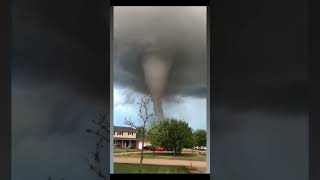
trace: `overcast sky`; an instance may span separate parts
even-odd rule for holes
[[[137,114],[139,107],[137,104],[139,97],[146,95],[153,97],[147,79],[158,71],[159,65],[154,68],[150,68],[151,75],[147,75],[146,69],[143,69],[144,62],[149,60],[144,58],[146,49],[150,46],[159,50],[156,55],[161,62],[165,62],[169,69],[165,84],[163,86],[163,92],[161,95],[162,107],[165,118],[176,118],[187,121],[193,129],[206,129],[207,117],[207,70],[206,47],[206,7],[124,7],[114,7],[114,57],[114,119],[115,125],[123,125],[124,117],[129,117],[137,123],[142,123]],[[162,86],[159,80],[155,80],[155,87]],[[151,41],[155,44],[144,44]]]

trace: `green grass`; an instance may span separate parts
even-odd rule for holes
[[[190,153],[182,153],[182,154],[178,156],[174,156],[171,152],[158,152],[152,153],[154,152],[147,152],[149,153],[144,153],[144,158],[153,159],[166,159],[183,160],[187,160],[202,161],[206,161],[206,155],[198,152]],[[117,157],[127,157],[140,158],[140,153],[124,154],[118,154],[114,153],[114,156]]]
[[[114,148],[114,153],[119,153],[132,152],[137,152],[141,150],[137,149],[122,149],[116,148],[115,150]]]
[[[182,166],[173,166],[155,165],[149,165],[143,164],[142,167],[142,171],[141,173],[145,174],[152,173],[157,174],[155,173],[172,174],[188,174],[190,173],[188,169],[186,167]],[[139,173],[139,164],[129,164],[115,163],[114,166],[114,173],[117,174],[130,174]]]

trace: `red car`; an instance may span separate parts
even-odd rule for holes
[[[155,151],[166,151],[166,148],[162,147],[156,147],[152,150]]]

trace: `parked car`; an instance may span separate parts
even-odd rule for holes
[[[154,148],[154,151],[166,151],[166,149],[167,148],[158,146]]]
[[[192,149],[196,150],[206,150],[206,146],[197,146]]]
[[[146,150],[153,151],[171,151],[171,149],[169,148],[158,146],[155,147],[150,145],[146,145],[148,146],[144,146],[145,151]]]
[[[153,146],[149,145],[143,147],[145,148],[143,149],[148,150],[153,150],[155,148]]]
[[[193,148],[195,150],[199,150],[200,148],[201,147],[197,146]]]

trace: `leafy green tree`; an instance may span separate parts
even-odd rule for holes
[[[150,135],[151,143],[156,146],[161,146],[171,148],[174,154],[175,155],[181,155],[182,149],[185,148],[189,148],[193,147],[194,141],[191,127],[189,127],[188,123],[182,120],[172,119],[167,119],[167,120],[160,122],[155,131],[158,133],[152,134]]]
[[[201,129],[199,129],[193,132],[195,146],[206,146],[206,131]]]

